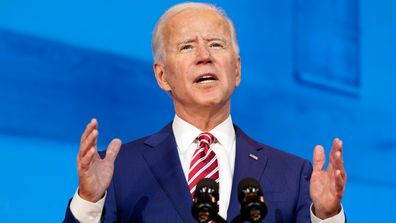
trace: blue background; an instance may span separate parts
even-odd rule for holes
[[[93,117],[99,118],[100,144],[103,149],[113,137],[119,137],[126,142],[157,131],[174,117],[171,99],[157,87],[152,69],[151,32],[158,17],[169,7],[178,1],[155,1],[57,0],[0,0],[0,180],[0,210],[1,222],[28,222],[32,218],[42,222],[61,222],[68,200],[77,188],[76,160],[79,138],[87,122]],[[232,111],[233,120],[255,139],[308,159],[312,157],[313,146],[323,143],[328,153],[333,137],[340,137],[344,142],[344,156],[349,178],[343,204],[350,222],[383,222],[395,219],[396,179],[394,163],[396,159],[396,12],[396,1],[384,0],[340,1],[285,0],[271,1],[220,1],[212,1],[225,9],[236,25],[242,60],[242,83],[233,96]],[[322,55],[333,56],[328,64]],[[327,31],[336,35],[321,35]],[[309,52],[311,57],[306,57],[304,52]]]

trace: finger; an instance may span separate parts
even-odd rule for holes
[[[98,128],[98,123],[96,119],[94,118],[87,124],[86,128],[81,137],[80,142],[81,143],[87,138],[92,131],[93,130]]]
[[[81,143],[79,152],[78,157],[81,158],[87,153],[90,148],[94,147],[94,148],[96,151],[97,143],[98,132],[95,128],[82,143]]]
[[[107,149],[106,154],[106,155],[105,159],[113,163],[117,156],[121,146],[121,140],[116,138],[111,141]]]
[[[343,142],[338,138],[336,138],[333,140],[332,147],[330,153],[330,155],[334,157],[336,153],[342,153],[342,146]]]
[[[322,171],[324,167],[325,162],[326,160],[324,150],[322,146],[318,145],[316,146],[315,146],[313,158],[313,167],[314,171]]]
[[[344,161],[342,157],[342,155],[338,150],[336,153],[331,155],[331,160],[330,160],[332,167],[334,170],[338,169],[342,171],[346,171],[344,169]]]
[[[336,191],[339,195],[343,196],[342,195],[344,192],[345,188],[346,178],[343,177],[342,172],[341,170],[336,170],[335,177],[335,183]]]
[[[336,138],[335,140],[334,138],[332,149],[330,153],[330,163],[333,169],[335,170],[338,169],[342,171],[340,172],[345,172],[344,167],[344,163],[342,155],[343,149],[342,147],[343,143],[340,139]]]
[[[95,156],[95,155],[97,152],[95,148],[93,147],[91,147],[85,154],[85,155],[81,157],[79,163],[78,161],[79,167],[84,171],[89,169],[90,164]]]

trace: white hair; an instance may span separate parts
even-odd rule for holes
[[[175,5],[167,10],[160,18],[157,23],[153,31],[152,38],[152,47],[154,59],[156,61],[163,61],[165,57],[164,40],[164,28],[169,20],[171,18],[175,15],[185,10],[190,9],[209,9],[214,11],[224,18],[228,25],[231,37],[232,45],[234,50],[237,55],[239,54],[239,48],[236,36],[235,28],[231,20],[226,14],[224,10],[212,4],[207,3],[187,2],[186,3],[182,3]]]

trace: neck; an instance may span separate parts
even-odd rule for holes
[[[187,122],[191,124],[196,127],[202,131],[210,131],[229,117],[230,111],[230,103],[227,104],[218,108],[211,107],[205,108],[199,107],[201,108],[193,108],[179,107],[175,106],[175,111],[178,116]]]

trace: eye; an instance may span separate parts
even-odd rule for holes
[[[217,42],[213,42],[209,44],[210,48],[217,49],[223,49],[224,48],[224,44]]]
[[[180,47],[180,51],[182,52],[186,52],[192,50],[193,46],[189,44],[185,44],[187,45],[183,45]]]

